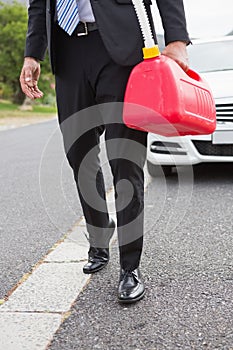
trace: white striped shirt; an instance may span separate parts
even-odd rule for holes
[[[77,0],[79,11],[79,13],[80,21],[85,22],[95,22],[95,20],[93,12],[91,7],[90,0]]]

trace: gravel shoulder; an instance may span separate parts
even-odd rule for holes
[[[22,127],[28,125],[34,124],[51,120],[56,118],[56,115],[52,114],[53,115],[47,114],[34,113],[36,114],[29,116],[18,116],[10,117],[7,116],[3,118],[0,118],[0,131],[10,129]]]

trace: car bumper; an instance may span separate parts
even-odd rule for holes
[[[175,137],[163,137],[158,135],[152,134],[148,134],[148,147],[147,158],[150,162],[154,164],[179,166],[180,165],[186,165],[213,162],[233,162],[233,139],[231,144],[224,144],[226,145],[214,144],[212,142],[212,135],[193,136]],[[228,155],[221,155],[226,154]]]

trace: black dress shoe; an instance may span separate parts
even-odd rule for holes
[[[85,274],[89,274],[94,273],[104,268],[107,264],[109,260],[109,249],[107,248],[100,248],[90,247],[88,255],[88,263],[84,265],[83,270],[83,271]]]
[[[138,268],[132,271],[121,270],[119,286],[118,291],[118,301],[121,303],[133,303],[143,298],[145,292],[145,288],[143,282],[142,282],[139,269]]]
[[[101,270],[102,269],[106,266],[109,260],[109,248],[101,248],[93,247],[91,246],[88,253],[88,263],[84,265],[83,270],[84,274],[89,274],[94,273]],[[109,224],[109,228],[113,229],[109,231],[109,235],[107,238],[107,245],[109,245],[109,242],[114,232],[115,228],[115,223],[113,219],[111,219]]]

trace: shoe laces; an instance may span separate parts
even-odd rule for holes
[[[125,279],[127,277],[133,277],[135,280],[139,282],[138,276],[137,275],[135,271],[133,270],[124,270],[124,273],[122,275],[122,279]]]

